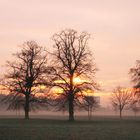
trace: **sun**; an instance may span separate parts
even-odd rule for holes
[[[83,82],[83,80],[81,78],[77,77],[73,79],[74,84],[79,84]]]
[[[73,79],[73,83],[76,84],[80,84],[86,81],[86,80],[83,79],[79,77],[74,77]],[[54,82],[58,84],[61,83],[65,83],[65,81],[61,80],[57,80]],[[65,80],[68,82],[68,79]]]

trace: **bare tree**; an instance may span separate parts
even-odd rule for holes
[[[111,101],[112,105],[115,110],[119,110],[120,116],[121,119],[122,117],[122,112],[124,108],[130,105],[133,97],[131,90],[129,89],[124,88],[120,87],[116,87],[111,95]]]
[[[97,84],[94,80],[95,74],[97,70],[95,63],[93,61],[91,50],[90,52],[87,47],[87,43],[89,38],[89,34],[83,32],[79,35],[76,31],[71,29],[67,29],[53,35],[54,47],[53,58],[52,63],[53,67],[50,68],[51,78],[51,86],[59,88],[61,90],[61,94],[58,94],[59,97],[60,95],[62,100],[58,102],[61,103],[62,101],[62,104],[68,103],[69,121],[74,121],[74,105],[78,102],[78,98],[84,96],[84,92],[87,90],[91,90],[92,91],[96,89],[97,88]],[[79,78],[79,82],[74,79]]]
[[[9,93],[3,101],[6,103],[10,102],[9,103],[9,109],[17,109],[23,107],[24,107],[25,115],[25,119],[29,119],[29,109],[34,107],[29,104],[32,102],[39,102],[37,97],[36,96],[37,93],[42,93],[42,86],[45,81],[46,81],[47,59],[47,55],[45,49],[37,44],[35,41],[26,41],[21,47],[21,51],[17,53],[14,54],[15,58],[14,62],[9,61],[7,62],[7,66],[8,70],[4,77],[3,87],[4,86],[5,86],[7,91],[9,91]]]
[[[140,60],[137,60],[136,62],[136,66],[135,67],[130,69],[129,73],[131,76],[132,81],[134,84],[135,89],[136,88],[140,88]]]
[[[92,112],[98,108],[99,106],[99,99],[98,101],[97,97],[93,96],[87,96],[83,97],[85,98],[84,102],[85,100],[84,105],[84,109],[88,111],[88,116],[89,120],[91,120],[92,114]]]
[[[134,112],[136,118],[138,112],[140,112],[140,107],[137,101],[135,102],[134,102],[130,105],[130,109]]]
[[[130,69],[129,73],[131,77],[131,80],[134,84],[134,88],[133,86],[134,90],[133,90],[135,93],[136,98],[137,96],[137,102],[140,103],[140,60],[137,60],[136,62],[136,66],[135,67]]]

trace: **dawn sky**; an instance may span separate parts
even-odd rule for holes
[[[17,51],[17,46],[28,40],[36,40],[39,44],[50,48],[51,41],[51,37],[54,33],[63,30],[61,29],[72,28],[78,31],[88,31],[91,35],[91,39],[89,43],[89,48],[93,51],[96,63],[99,69],[96,76],[98,81],[101,81],[103,88],[107,91],[118,85],[126,86],[130,86],[130,79],[128,73],[129,69],[135,65],[135,60],[140,59],[140,0],[11,0],[0,0],[0,61],[1,65],[5,64],[6,60],[10,60],[11,54]],[[3,71],[1,67],[0,69],[1,73]]]

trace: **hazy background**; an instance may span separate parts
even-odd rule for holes
[[[140,59],[140,0],[11,0],[0,0],[0,64],[4,65],[6,60],[11,59],[11,54],[18,50],[17,46],[28,40],[35,40],[41,45],[48,47],[49,50],[52,44],[51,37],[54,33],[66,28],[72,28],[78,31],[88,31],[91,35],[91,39],[89,43],[89,48],[93,51],[96,62],[99,70],[96,76],[99,83],[101,83],[102,87],[105,91],[102,91],[107,94],[107,96],[101,95],[102,104],[108,106],[109,100],[108,92],[112,91],[112,88],[118,85],[127,86],[132,86],[130,83],[130,78],[128,74],[129,69],[135,65],[135,60]],[[0,72],[3,74],[4,68],[0,68]]]

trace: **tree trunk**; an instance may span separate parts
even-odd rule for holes
[[[74,121],[74,109],[73,100],[72,97],[69,101],[69,121],[72,122]]]
[[[135,117],[137,117],[137,113],[135,111],[134,115],[135,113]]]
[[[90,121],[92,118],[92,107],[90,107]]]
[[[29,95],[28,93],[25,97],[25,119],[29,119]]]
[[[120,120],[122,117],[122,110],[120,108]]]
[[[88,118],[90,121],[90,110],[88,105]]]
[[[74,107],[73,100],[74,102],[73,88],[73,74],[71,74],[70,79],[70,90],[68,98],[69,102],[69,121],[72,122],[74,121]]]

